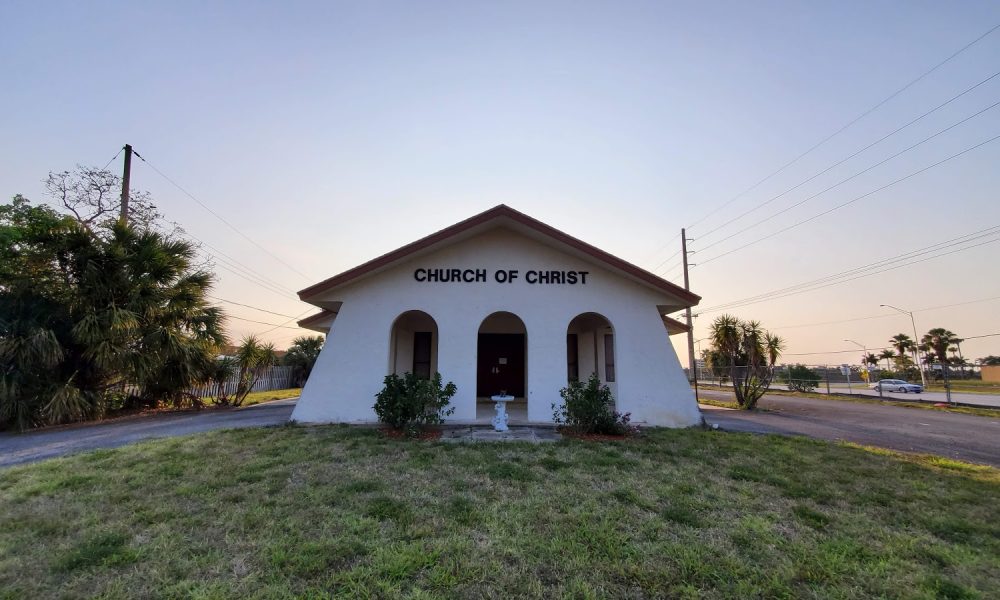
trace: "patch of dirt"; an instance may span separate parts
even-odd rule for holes
[[[424,429],[419,431],[414,435],[410,435],[408,431],[404,429],[396,429],[389,427],[382,427],[381,430],[384,435],[391,439],[431,440],[439,440],[442,436],[442,429]]]
[[[588,441],[600,442],[607,441],[624,441],[634,439],[640,435],[637,431],[629,434],[619,435],[584,433],[568,428],[557,428],[557,430],[563,437],[573,438]]]

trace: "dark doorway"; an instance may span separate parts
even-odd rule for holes
[[[419,377],[423,379],[431,379],[432,345],[432,332],[423,332],[419,331],[414,333],[413,366],[412,372]]]
[[[478,339],[477,397],[488,397],[499,394],[503,391],[514,397],[525,397],[525,356],[526,334],[519,334],[480,333]]]

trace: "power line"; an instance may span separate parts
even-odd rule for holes
[[[783,297],[787,293],[802,288],[808,288],[834,280],[890,265],[899,262],[912,259],[929,253],[964,244],[983,238],[1000,234],[1000,224],[985,229],[966,234],[928,246],[907,252],[840,272],[831,275],[748,297],[709,307],[700,312],[711,312],[737,305],[751,304],[760,299],[772,299],[777,296]]]
[[[657,265],[649,271],[657,271],[660,267],[680,254],[682,250],[678,250],[666,258]]]
[[[110,159],[102,169],[102,171],[106,171],[111,164],[115,161],[124,149],[124,145],[114,156],[112,159]]]
[[[244,271],[251,274],[258,279],[287,294],[297,298],[295,291],[267,277],[222,251],[216,247],[186,231],[182,233],[212,250],[214,254],[226,258],[228,262],[239,267]]]
[[[218,297],[210,295],[208,297],[218,301],[252,309],[278,316],[289,318],[296,318],[289,315],[272,311],[265,309],[242,303],[233,301]]]
[[[264,335],[274,331],[279,328],[297,329],[301,329],[301,327],[287,327],[288,323],[295,321],[310,312],[312,312],[316,309],[314,307],[310,307],[298,315],[293,317],[279,325],[274,325],[273,328],[260,333],[260,335]]]
[[[796,353],[782,353],[782,356],[803,356],[812,355],[835,354],[842,354],[858,352],[858,349],[852,349],[848,350],[842,350],[818,352]],[[990,334],[986,334],[962,338],[963,342],[970,339],[976,339],[988,337],[1000,336],[1000,333],[992,333]],[[869,352],[873,350],[884,350],[889,348],[889,346],[882,347],[876,347],[868,348]]]
[[[215,261],[214,266],[220,268],[262,288],[286,299],[290,297],[295,298],[293,295],[259,280],[252,273],[248,274],[219,257],[214,255],[206,250],[202,249],[202,251],[209,260]]]
[[[272,323],[267,323],[235,316],[226,314],[226,318],[236,319],[239,320],[269,326],[273,326],[273,329],[261,333],[269,333],[269,332],[279,328],[295,329],[299,329],[299,327],[287,327],[284,325],[276,325]]]
[[[828,351],[822,352],[790,353],[782,353],[782,356],[804,356],[813,355],[836,354],[856,353],[860,350],[856,349],[848,350]],[[883,347],[876,347],[868,348],[869,353],[873,350],[884,350],[888,348],[888,345]]]
[[[706,250],[777,217],[814,199],[898,157],[964,123],[1000,105],[999,101],[931,135],[908,147],[836,183],[773,214],[743,228],[700,249]]]
[[[664,270],[657,271],[665,275],[672,272],[683,265],[683,259],[681,259],[671,265]]]
[[[810,327],[859,321],[876,319],[894,317],[899,315],[896,313],[880,313],[882,314],[852,318],[812,323],[781,326],[768,328],[773,330]],[[913,310],[914,313],[930,311],[967,305],[996,300],[1000,300],[1000,295],[992,297],[963,302],[917,309]]]
[[[224,270],[279,296],[296,298],[294,292],[275,283],[230,257],[213,246],[186,231],[176,222],[171,222],[175,229],[172,233],[159,225],[154,224],[160,231],[168,235],[177,235],[185,238],[196,247],[198,251],[202,253],[205,260],[213,263],[214,268]],[[206,246],[213,249],[222,256],[218,256],[201,246]],[[225,256],[228,260],[221,258]]]
[[[961,48],[890,95],[811,147],[807,150],[745,190],[711,211],[687,227],[691,229],[730,204],[759,186],[809,154],[856,123],[905,91],[998,29],[1000,24],[993,27]]]
[[[838,205],[832,208],[807,218],[743,245],[699,262],[703,265],[768,239],[833,212],[886,189],[970,152],[999,139],[1000,134],[963,150],[946,158],[920,169],[873,190]]]
[[[1000,333],[990,333],[992,334],[987,334],[974,336],[970,336],[963,338],[963,341],[971,339],[975,339],[989,337],[1000,336]]]
[[[674,241],[680,237],[679,234],[676,234],[667,242],[658,248],[653,252],[646,256],[642,262],[647,262],[653,258],[657,254],[664,249],[669,247]],[[665,260],[670,260],[671,257]]]
[[[783,298],[808,292],[813,291],[882,273],[904,267],[964,251],[981,246],[992,243],[1000,242],[1000,237],[995,237],[994,239],[983,242],[948,252],[898,265],[880,270],[867,273],[846,279],[783,294],[766,298],[750,301],[727,307],[721,308],[710,308],[699,312],[713,312],[746,306],[766,301]]]
[[[276,260],[293,271],[309,280],[315,279],[304,273],[292,265],[282,259],[257,242],[227,220],[180,185],[157,168],[145,158],[136,153],[133,153],[145,163],[154,171],[222,222],[245,239]]]
[[[1000,71],[993,74],[942,103],[908,122],[889,133],[808,178],[735,217],[702,234],[701,237],[706,237],[730,224],[743,218],[804,185],[828,172],[919,121],[995,78],[1000,75]]]

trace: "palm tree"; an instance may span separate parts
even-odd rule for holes
[[[868,365],[869,381],[871,380],[871,371],[878,369],[879,360],[879,356],[872,353],[868,353],[863,359],[862,363]]]
[[[948,364],[947,351],[952,344],[960,343],[962,340],[949,330],[942,328],[935,328],[930,330],[922,338],[922,343],[926,344],[934,350],[938,360],[942,366],[942,374],[947,388],[948,385]]]
[[[895,357],[894,351],[890,349],[884,349],[878,356],[879,359],[886,361],[886,369],[887,371],[891,370],[890,362],[889,361]]]
[[[900,333],[890,338],[889,342],[896,350],[898,354],[897,362],[901,370],[906,367],[907,358],[906,353],[913,348],[914,342],[907,334]]]
[[[284,365],[293,367],[293,386],[302,387],[308,378],[323,346],[324,342],[324,336],[302,336],[294,339],[283,360]]]

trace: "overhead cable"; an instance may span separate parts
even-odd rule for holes
[[[832,133],[822,139],[808,149],[751,186],[714,209],[690,225],[688,229],[693,228],[714,214],[726,207],[780,173],[855,124],[899,95],[995,31],[1000,27],[999,23],[988,30],[906,84]]]

